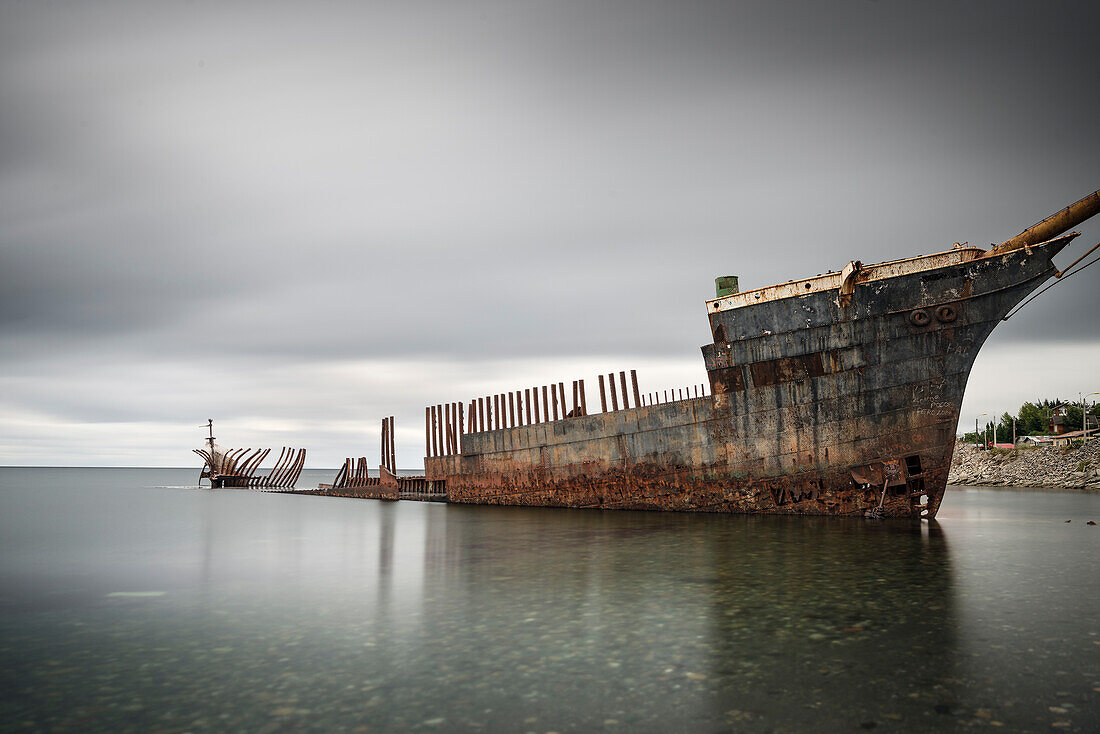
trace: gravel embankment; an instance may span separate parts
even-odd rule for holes
[[[982,451],[969,444],[957,441],[948,482],[952,484],[979,486],[1010,486],[1100,490],[1100,440],[1094,440],[1079,448],[1045,447]]]

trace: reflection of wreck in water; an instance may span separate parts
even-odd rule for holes
[[[451,696],[477,696],[477,685],[492,685],[504,670],[535,668],[556,701],[566,697],[577,710],[644,712],[644,718],[622,721],[623,730],[715,731],[722,722],[737,729],[789,731],[859,729],[859,722],[880,720],[884,712],[927,723],[935,707],[967,696],[966,689],[953,680],[960,668],[955,569],[947,539],[938,523],[867,523],[832,517],[717,517],[699,514],[617,513],[562,513],[530,509],[452,510],[416,516],[424,521],[424,596],[445,594],[445,603],[428,606],[423,628],[450,630],[445,651],[434,652],[440,665],[455,665],[454,657],[476,650],[466,667],[467,683],[454,682]]]
[[[808,533],[794,533],[782,520],[761,520],[750,533],[731,535],[712,548],[714,576],[711,588],[713,645],[708,672],[723,684],[716,687],[713,702],[716,717],[733,710],[738,717],[728,723],[766,718],[778,730],[803,730],[809,714],[819,730],[854,728],[853,722],[874,721],[888,711],[911,722],[925,720],[932,707],[964,697],[955,680],[959,659],[954,569],[946,536],[936,520],[919,526],[893,523],[869,524],[829,518],[805,518]],[[752,550],[771,535],[774,541],[771,551]],[[780,523],[770,528],[764,522]]]
[[[571,408],[563,382],[538,388],[427,408],[425,478],[444,486],[449,502],[594,508],[797,514],[934,517],[943,498],[965,384],[980,347],[1001,319],[1057,271],[1050,259],[1078,235],[1062,233],[1100,212],[1099,190],[990,250],[960,244],[948,251],[866,266],[853,260],[840,271],[739,293],[734,278],[720,278],[718,297],[706,303],[713,341],[702,348],[711,394],[656,397],[642,393],[633,374],[629,389],[625,373],[599,384],[603,413],[589,414],[583,381],[574,381]]]
[[[283,447],[274,467],[265,474],[258,474],[260,466],[270,453],[272,449],[223,449],[215,444],[211,418],[206,426],[209,432],[205,449],[193,449],[204,461],[204,467],[200,474],[200,480],[209,479],[212,488],[256,488],[260,489],[293,488],[304,466],[306,450]]]

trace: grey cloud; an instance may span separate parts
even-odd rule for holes
[[[0,376],[53,360],[58,383],[90,363],[145,364],[150,358],[198,372],[212,356],[242,365],[381,359],[463,364],[485,359],[667,357],[695,360],[708,337],[703,305],[716,274],[739,274],[744,286],[764,285],[840,267],[852,258],[868,262],[945,249],[955,241],[998,242],[1099,185],[1100,149],[1092,143],[1100,101],[1088,85],[1098,72],[1092,37],[1099,13],[1094,4],[694,3],[498,3],[162,4],[121,2],[0,5]],[[1095,277],[1087,274],[1058,287],[997,331],[997,338],[1022,343],[1097,342]],[[139,404],[110,401],[107,383],[96,400],[36,387],[38,404],[82,419],[139,420]],[[1082,243],[1100,241],[1100,223],[1086,224]]]

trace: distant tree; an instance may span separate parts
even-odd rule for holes
[[[1017,430],[1017,435],[1042,435],[1049,432],[1048,414],[1047,410],[1032,402],[1025,402],[1020,408],[1018,415]]]
[[[1067,431],[1082,430],[1082,411],[1080,405],[1072,405],[1067,407],[1064,420]]]
[[[1036,435],[1050,433],[1050,418],[1055,408],[1061,405],[1066,406],[1066,415],[1064,419],[1066,430],[1080,430],[1082,425],[1082,415],[1080,405],[1060,398],[1043,399],[1032,402],[1026,402],[1022,405],[1018,414],[1017,435]],[[1090,412],[1100,416],[1100,405],[1093,407]]]
[[[1081,430],[1082,424],[1082,413],[1080,405],[1058,398],[1024,402],[1021,406],[1016,417],[1016,436],[1035,435],[1045,435],[1051,433],[1050,418],[1054,409],[1060,405],[1066,406],[1065,426],[1067,431]],[[1007,411],[995,423],[991,422],[979,427],[977,436],[972,432],[964,433],[963,440],[969,443],[981,443],[988,440],[998,443],[1007,443],[1012,441],[1013,434],[1012,427],[1013,418]],[[1088,411],[1090,415],[1100,416],[1100,400],[1090,407]]]

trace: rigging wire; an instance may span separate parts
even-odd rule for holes
[[[1056,280],[1034,294],[1025,301],[1017,306],[1011,313],[1006,315],[1002,320],[1007,321],[1010,317],[1015,315],[1025,306],[1044,292],[1082,271],[1089,266],[1100,261],[1100,257],[1097,257],[1071,273],[1064,273],[1060,280]]]

